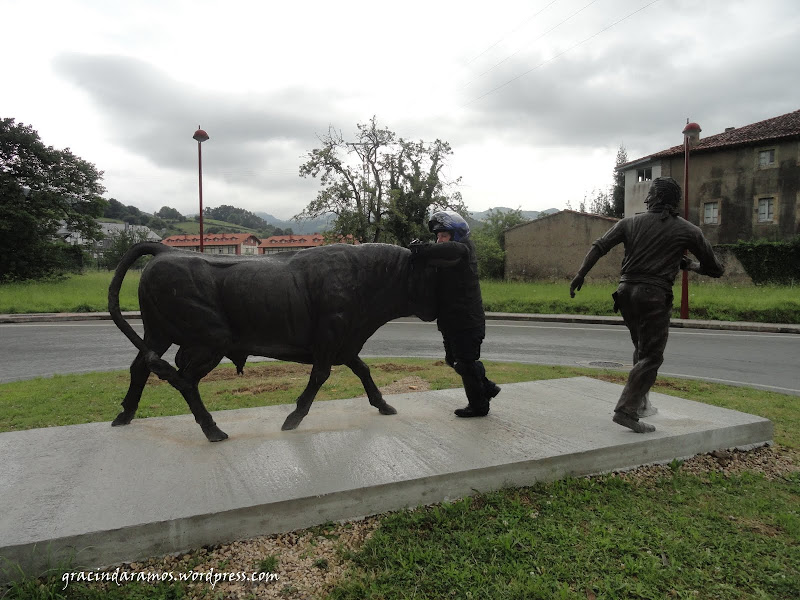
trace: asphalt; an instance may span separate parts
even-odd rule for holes
[[[710,329],[721,330],[762,332],[769,333],[789,333],[800,334],[800,325],[792,324],[749,322],[737,322],[672,318],[670,327],[677,328]],[[617,316],[601,316],[566,314],[539,314],[488,312],[485,318],[496,320],[506,320],[595,324],[624,325],[622,318]],[[22,314],[0,314],[0,323],[24,323],[97,320],[110,320],[110,314],[106,312],[97,312],[93,313],[44,313]],[[142,315],[137,311],[122,312],[126,319],[140,319]]]
[[[459,419],[451,412],[465,403],[462,389],[407,393],[386,397],[399,414],[383,417],[362,398],[316,402],[297,430],[281,432],[280,425],[293,406],[283,405],[215,412],[215,421],[231,438],[221,443],[208,443],[190,415],[137,419],[124,428],[97,423],[0,433],[0,581],[22,573],[36,574],[71,557],[73,570],[112,565],[226,542],[460,498],[472,494],[562,478],[629,469],[643,464],[662,463],[720,449],[754,447],[772,441],[773,425],[764,418],[651,392],[658,414],[645,420],[658,428],[653,434],[637,434],[610,421],[622,387],[616,384],[582,377],[504,385],[487,418]]]

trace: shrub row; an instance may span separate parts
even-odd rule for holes
[[[717,247],[730,251],[741,263],[747,273],[755,284],[800,285],[800,235],[791,240],[783,242],[763,241],[741,241],[735,244],[722,244]]]

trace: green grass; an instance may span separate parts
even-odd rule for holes
[[[638,486],[620,477],[574,479],[487,494],[383,517],[380,527],[355,556],[354,566],[329,597],[336,599],[467,598],[549,599],[560,598],[703,598],[724,599],[800,597],[800,520],[797,509],[800,496],[800,477],[772,483],[752,475],[702,478],[677,472],[648,486]]]
[[[478,495],[453,502],[383,515],[377,532],[358,551],[348,554],[351,568],[327,597],[335,599],[480,598],[523,599],[713,598],[727,600],[800,598],[800,478],[796,475],[770,480],[750,473],[728,476],[715,472],[698,475],[684,472],[678,460],[666,474],[647,483],[618,476],[571,479]],[[113,419],[127,386],[127,371],[63,376],[0,384],[0,432]],[[218,367],[201,385],[201,393],[210,411],[292,402],[305,385],[309,367],[287,363],[251,363],[239,378],[229,366]],[[775,423],[777,443],[791,449],[800,449],[800,406],[796,398],[770,392],[680,379],[659,378],[653,390],[767,417]],[[186,598],[197,592],[180,585],[130,583],[104,591],[76,583],[62,591],[61,572],[70,570],[62,566],[43,580],[26,579],[7,592],[7,598],[156,599]],[[441,362],[428,359],[368,359],[378,386],[412,375],[426,379],[434,390],[460,386],[458,376]],[[501,383],[585,375],[616,382],[624,381],[625,373],[603,370],[486,362],[491,377]],[[137,418],[189,413],[184,402],[175,389],[152,378],[145,389]],[[346,368],[337,367],[318,395],[320,400],[357,396],[363,392],[360,382]],[[273,572],[278,563],[275,556],[254,557],[256,567]],[[209,586],[204,598],[216,598]],[[326,569],[321,561],[313,569]]]
[[[108,287],[114,274],[109,271],[89,271],[80,275],[70,275],[56,281],[7,283],[0,285],[0,314],[51,313],[78,312],[108,312]],[[120,291],[120,305],[122,310],[138,310],[139,306],[137,293],[140,271],[128,271]]]
[[[787,286],[734,286],[711,281],[698,283],[691,282],[689,288],[689,300],[690,318],[729,321],[747,321],[777,323],[800,323],[800,288]],[[482,281],[481,286],[485,309],[490,312],[511,312],[524,313],[614,315],[611,295],[617,288],[617,284],[586,282],[574,299],[569,297],[569,282],[522,282]],[[679,317],[681,289],[679,282],[673,289],[674,299],[673,317]]]
[[[106,373],[63,375],[0,384],[0,432],[113,420],[120,409],[119,405],[128,387],[129,373],[125,370]],[[200,382],[200,392],[208,409],[214,411],[280,404],[294,402],[308,381],[311,366],[271,361],[247,364],[243,376],[237,376],[232,365],[221,365]],[[373,360],[364,361],[372,365],[372,376],[378,386],[386,385],[412,374],[428,381],[432,389],[445,389],[460,385],[460,378],[440,361],[421,359]],[[188,414],[188,407],[180,394],[168,384],[151,376],[145,388],[136,418]],[[486,363],[491,365],[492,376],[500,382],[513,382],[564,377],[575,371],[568,368],[504,363]],[[358,396],[364,394],[363,386],[347,367],[335,365],[329,378],[315,398],[320,401]]]
[[[784,286],[733,286],[710,282],[690,285],[690,317],[694,319],[707,319],[729,321],[749,321],[775,323],[800,323],[800,288]],[[613,315],[611,294],[616,288],[616,284],[588,282],[573,300],[569,296],[569,282],[542,282],[526,283],[490,281],[481,281],[484,304],[487,311],[494,312],[564,314]],[[0,313],[85,312],[107,312],[107,291],[113,273],[102,271],[92,271],[82,275],[74,275],[57,282],[0,283]],[[138,310],[138,299],[136,294],[139,272],[131,271],[126,275],[121,294],[122,310]],[[676,285],[674,317],[678,316],[679,309],[680,287]]]

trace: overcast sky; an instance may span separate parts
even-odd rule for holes
[[[362,0],[268,2],[255,0],[0,0],[5,52],[0,99],[0,117],[11,117],[35,128],[46,145],[70,149],[105,172],[106,195],[151,213],[166,204],[186,214],[197,213],[197,145],[191,137],[199,124],[211,137],[203,144],[204,206],[234,205],[286,219],[301,211],[319,190],[319,181],[300,178],[297,169],[331,126],[353,139],[357,125],[373,117],[406,140],[449,141],[454,151],[447,176],[461,178],[464,201],[473,212],[501,205],[530,211],[578,205],[585,195],[610,185],[617,150],[622,143],[632,160],[683,142],[681,132],[688,116],[709,135],[800,109],[800,2],[796,0],[498,0],[478,2],[471,0]]]

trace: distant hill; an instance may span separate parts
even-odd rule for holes
[[[490,211],[506,213],[517,209],[513,209],[506,207],[494,207],[484,211],[477,211],[471,212],[471,217],[477,221],[481,221],[486,219]],[[533,220],[545,215],[555,213],[560,211],[560,209],[552,208],[541,211],[530,211],[520,210],[522,216],[528,219]]]
[[[208,218],[204,218],[204,234],[209,234],[213,230],[218,233],[250,233],[257,236],[261,236],[257,230],[249,228],[236,224]],[[195,234],[199,234],[199,222],[192,220],[173,222],[169,229],[170,235]]]
[[[307,234],[327,231],[329,220],[332,220],[333,215],[309,221],[305,220],[300,221],[279,219],[268,213],[264,212],[256,212],[255,214],[274,226],[284,229],[291,228],[294,233],[299,234]],[[468,220],[479,221],[483,220],[487,217],[490,210],[505,212],[516,210],[506,207],[497,207],[484,211],[470,212]],[[532,220],[545,215],[559,212],[560,209],[552,208],[542,211],[520,211],[525,218]]]
[[[256,212],[255,214],[271,224],[282,229],[291,228],[294,234],[306,234],[323,232],[328,229],[328,222],[332,217],[321,218],[312,220],[281,220],[266,212]]]

